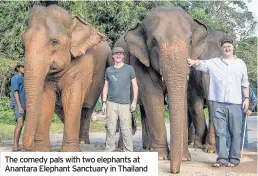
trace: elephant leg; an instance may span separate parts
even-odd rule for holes
[[[189,106],[188,108],[188,145],[191,145],[193,143],[194,139],[195,132],[193,123],[192,116],[191,117]]]
[[[143,106],[141,104],[140,109],[141,115],[142,131],[142,141],[143,149],[150,150],[151,148],[151,137],[148,125],[147,120],[146,114]]]
[[[214,116],[213,112],[214,112],[212,108],[212,102],[208,100],[209,85],[210,77],[209,79],[209,74],[205,73],[204,73],[202,78],[204,90],[205,100],[207,100],[208,109],[209,113],[209,121],[208,134],[206,139],[205,148],[204,146],[204,151],[208,153],[215,153],[216,151],[215,133],[214,131],[213,116]]]
[[[80,82],[77,82],[72,85],[65,87],[62,93],[62,99],[65,118],[64,119],[64,132],[63,143],[60,151],[63,152],[76,152],[80,151],[79,140],[80,123],[81,111],[85,93],[82,89]]]
[[[191,108],[191,113],[193,118],[193,122],[195,130],[195,134],[194,145],[195,148],[202,148],[202,147],[205,143],[205,142],[207,135],[207,129],[204,112],[203,107],[203,99],[199,98],[201,97],[196,96],[195,98],[194,96],[193,108]]]
[[[40,116],[38,119],[38,122],[36,130],[34,142],[35,142],[34,147],[34,151],[47,152],[51,151],[50,150],[50,141],[49,137],[50,129],[51,124],[54,113],[55,108],[55,104],[56,96],[54,90],[51,89],[46,86],[42,95],[42,100]]]
[[[182,161],[189,161],[191,160],[191,156],[189,151],[188,148],[188,126],[187,111],[187,97],[185,98],[184,107],[184,112],[183,116],[184,120],[183,123],[183,148]]]
[[[120,119],[118,118],[117,120],[116,133],[120,132],[119,133],[118,148],[121,150],[123,150],[123,146],[124,148],[123,143],[123,138],[120,125]]]
[[[56,105],[55,110],[56,115],[60,118],[60,119],[64,124],[64,114],[63,107],[62,107],[58,105]]]
[[[94,108],[96,104],[97,103],[95,103],[92,108],[84,108],[83,106],[81,114],[80,129],[79,140],[81,144],[90,144],[89,134],[90,122],[90,121]]]
[[[209,123],[208,134],[206,139],[206,143],[204,149],[205,152],[210,153],[216,153],[216,147],[215,134],[213,121],[213,117],[212,102],[210,101],[208,101],[209,117]]]
[[[123,150],[124,145],[123,144],[123,138],[121,130],[119,132],[118,148],[121,150]]]
[[[142,97],[142,101],[144,109],[148,118],[147,123],[151,133],[151,151],[158,152],[158,158],[161,160],[168,159],[169,150],[168,147],[166,129],[164,118],[164,96],[162,91],[158,88],[154,86],[147,86],[142,92],[141,90]]]

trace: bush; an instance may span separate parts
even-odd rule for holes
[[[0,99],[1,101],[2,97],[6,96],[8,97],[10,93],[10,83],[11,77],[15,74],[14,67],[16,66],[17,62],[9,59],[5,59],[1,58],[0,61],[0,93]]]
[[[3,97],[0,101],[0,123],[7,124],[11,124],[15,125],[16,123],[13,110],[11,109],[10,108],[10,98],[8,97]],[[52,120],[52,123],[59,124],[57,123],[62,123],[59,117],[55,114],[54,115],[54,116]]]
[[[0,101],[0,123],[9,124],[14,124],[16,123],[14,117],[14,113],[12,109],[10,109],[10,101],[8,97],[3,97]]]

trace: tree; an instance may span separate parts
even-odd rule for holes
[[[236,40],[242,40],[253,33],[257,23],[251,11],[249,11],[245,2],[241,1],[226,0],[224,1],[208,1],[204,2],[196,1],[192,1],[192,5],[190,9],[190,12],[194,18],[201,19],[206,24],[209,30],[218,29],[227,32]]]
[[[181,6],[195,18],[203,21],[209,30],[214,30],[218,29],[227,32],[229,32],[234,39],[238,39],[239,46],[237,50],[239,57],[245,59],[248,67],[249,76],[253,87],[257,81],[257,75],[255,76],[254,60],[256,57],[256,50],[257,44],[248,38],[253,32],[257,22],[255,20],[251,12],[247,8],[246,3],[242,1],[224,0],[226,1],[198,1],[191,0],[187,1],[30,1],[0,2],[0,31],[0,59],[6,58],[13,60],[24,60],[24,48],[22,40],[22,35],[26,28],[26,21],[29,9],[35,5],[47,6],[52,4],[56,4],[66,9],[73,16],[77,15],[83,18],[97,28],[103,33],[109,37],[109,42],[112,46],[117,39],[130,28],[139,22],[149,13],[152,8],[160,6],[165,6],[169,7],[176,6]]]
[[[247,66],[249,81],[251,86],[255,92],[256,94],[257,92],[257,79],[258,81],[257,72],[257,37],[249,37],[239,42],[236,48],[236,56],[244,60]]]

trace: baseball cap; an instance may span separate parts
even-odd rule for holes
[[[24,66],[24,62],[19,62],[21,63],[18,63],[14,69],[17,73],[18,70],[16,69],[21,66],[25,67]]]
[[[225,43],[229,43],[233,45],[233,40],[231,39],[225,39],[221,40],[221,46]]]
[[[124,49],[121,47],[114,47],[113,50],[113,54],[116,53],[124,53]]]

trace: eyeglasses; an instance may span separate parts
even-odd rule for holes
[[[112,54],[114,55],[123,55],[125,53],[121,52],[117,52],[117,53]]]

